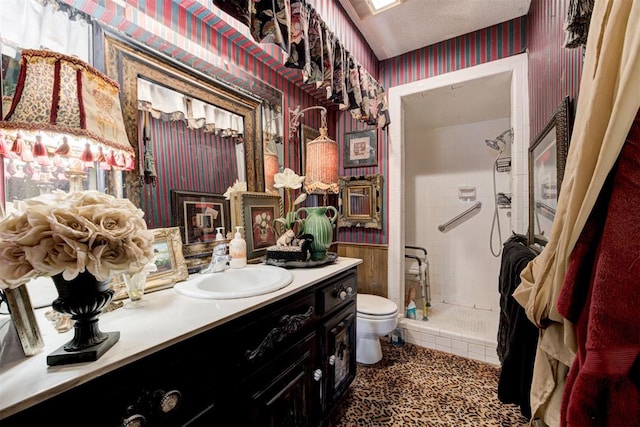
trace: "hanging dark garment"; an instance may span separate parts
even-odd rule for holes
[[[350,110],[359,108],[362,102],[362,95],[360,85],[359,73],[357,63],[350,52],[347,57],[347,74],[346,76],[347,104],[345,108]]]
[[[586,46],[587,37],[595,0],[570,0],[565,21],[565,38],[564,47],[569,48],[574,48]]]
[[[237,20],[248,26],[249,26],[250,22],[250,11],[249,7],[250,1],[253,3],[253,0],[213,0],[213,4]]]
[[[524,308],[511,296],[521,281],[520,273],[535,256],[534,252],[522,243],[517,235],[512,237],[504,243],[503,248],[499,281],[500,305],[500,316],[497,340],[497,355],[502,364],[500,374],[498,386],[498,399],[504,403],[511,403],[519,405],[522,414],[527,418],[531,418],[530,394],[536,350],[539,332],[537,328],[527,317]]]
[[[374,125],[381,129],[385,129],[389,125],[390,121],[390,117],[388,109],[388,105],[384,88],[380,84],[375,81],[376,89],[376,119]]]
[[[257,2],[253,2],[253,8],[251,11],[250,26],[250,31],[254,40],[260,43],[272,43],[278,45],[287,54],[290,48],[289,39],[291,20],[290,0],[262,0]]]
[[[323,66],[323,53],[324,49],[323,42],[323,34],[320,17],[316,11],[311,10],[310,15],[308,32],[309,40],[310,63],[309,64],[308,75],[305,76],[303,69],[303,80],[308,83],[314,83],[318,84],[322,82],[324,77]]]
[[[368,74],[362,67],[358,64],[359,83],[361,95],[361,102],[358,108],[353,109],[350,111],[353,118],[359,121],[368,122],[370,114],[371,107],[370,88]]]
[[[284,65],[289,68],[299,69],[303,70],[303,82],[305,73],[307,77],[310,72],[310,62],[309,39],[308,31],[309,29],[309,11],[305,4],[300,0],[291,0],[291,21],[289,38],[290,42],[290,48],[288,57]]]
[[[334,103],[338,104],[340,108],[348,102],[346,98],[346,88],[345,73],[347,72],[346,53],[342,45],[339,41],[336,41],[335,46],[334,55],[332,92],[331,99]]]
[[[333,76],[334,72],[335,50],[336,39],[332,32],[330,31],[323,25],[322,28],[322,33],[324,41],[323,46],[324,47],[323,54],[323,79],[318,88],[326,88],[327,92],[327,99],[331,98],[333,94]]]
[[[640,222],[637,217],[640,207],[640,114],[637,114],[616,163],[600,193],[598,201],[591,214],[570,257],[567,271],[557,304],[558,312],[575,323],[578,350],[564,387],[560,425],[565,426],[640,426],[640,301]]]

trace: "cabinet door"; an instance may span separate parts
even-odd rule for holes
[[[355,303],[351,303],[341,311],[326,321],[323,325],[323,345],[324,364],[326,373],[324,393],[323,411],[325,416],[329,413],[344,394],[355,377],[356,371],[356,314]]]
[[[322,375],[315,372],[317,361],[317,334],[313,331],[282,355],[266,364],[247,378],[230,388],[225,399],[214,414],[209,414],[208,419],[198,421],[197,425],[220,425],[229,426],[233,425],[252,426],[308,426],[317,424],[318,406]]]

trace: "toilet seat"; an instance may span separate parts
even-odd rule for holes
[[[396,316],[398,312],[398,307],[394,302],[386,298],[375,295],[363,294],[357,294],[357,317],[364,319],[371,319],[380,320],[392,318]]]

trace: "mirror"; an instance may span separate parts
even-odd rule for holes
[[[243,137],[230,144],[229,139],[213,135],[204,137],[187,128],[183,121],[165,122],[159,120],[151,127],[157,130],[154,143],[164,143],[153,152],[158,177],[157,186],[141,185],[137,171],[127,174],[125,188],[130,190],[126,196],[146,212],[148,224],[153,228],[170,227],[170,190],[197,191],[222,195],[238,178],[237,165],[244,163],[247,186],[250,191],[264,191],[263,156],[260,127],[260,109],[261,101],[214,82],[172,60],[150,52],[131,41],[125,41],[110,33],[104,33],[105,73],[120,83],[124,120],[128,135],[139,161],[145,157],[139,143],[143,138],[141,116],[138,106],[138,83],[141,79],[172,90],[194,99],[240,116],[244,125]],[[217,145],[223,140],[226,147]],[[215,161],[208,160],[215,155]],[[236,155],[242,153],[243,159]]]
[[[558,196],[563,178],[571,131],[571,110],[570,101],[567,96],[555,111],[550,121],[530,145],[529,156],[529,245],[544,246],[548,240],[556,212]]]
[[[381,194],[382,186],[382,175],[376,174],[377,175],[342,177],[339,178],[339,186],[340,190],[338,204],[339,208],[338,213],[338,227],[357,227],[382,229],[382,198]]]

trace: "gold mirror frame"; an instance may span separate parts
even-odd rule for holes
[[[528,238],[530,246],[544,246],[548,240],[556,210],[558,198],[563,178],[571,132],[572,121],[570,97],[565,97],[553,114],[550,120],[545,127],[531,143],[528,156],[529,166],[529,225]]]
[[[158,269],[156,272],[149,273],[147,277],[144,292],[148,293],[169,288],[177,283],[188,279],[189,275],[185,259],[182,250],[182,240],[179,227],[150,229],[154,237],[154,251],[158,254],[155,262]],[[128,298],[127,290],[123,281],[119,277],[112,279],[111,285],[115,292],[113,301]]]
[[[382,229],[382,175],[376,174],[374,175],[342,177],[339,178],[339,186],[340,190],[338,203],[339,207],[338,212],[338,227],[342,228],[347,227],[360,227],[367,228]]]
[[[105,31],[104,35],[105,73],[120,84],[124,123],[130,141],[135,152],[139,154],[137,113],[138,109],[137,82],[139,77],[152,81],[242,116],[244,120],[244,144],[247,188],[251,191],[264,191],[263,153],[259,128],[260,120],[260,101],[244,96],[237,92],[212,82],[179,64],[160,59],[160,54],[154,54],[138,46],[134,46],[132,42],[124,41]],[[138,171],[126,174],[125,181],[127,188],[134,189],[140,187]],[[141,206],[139,191],[130,191],[127,196],[136,206]]]

